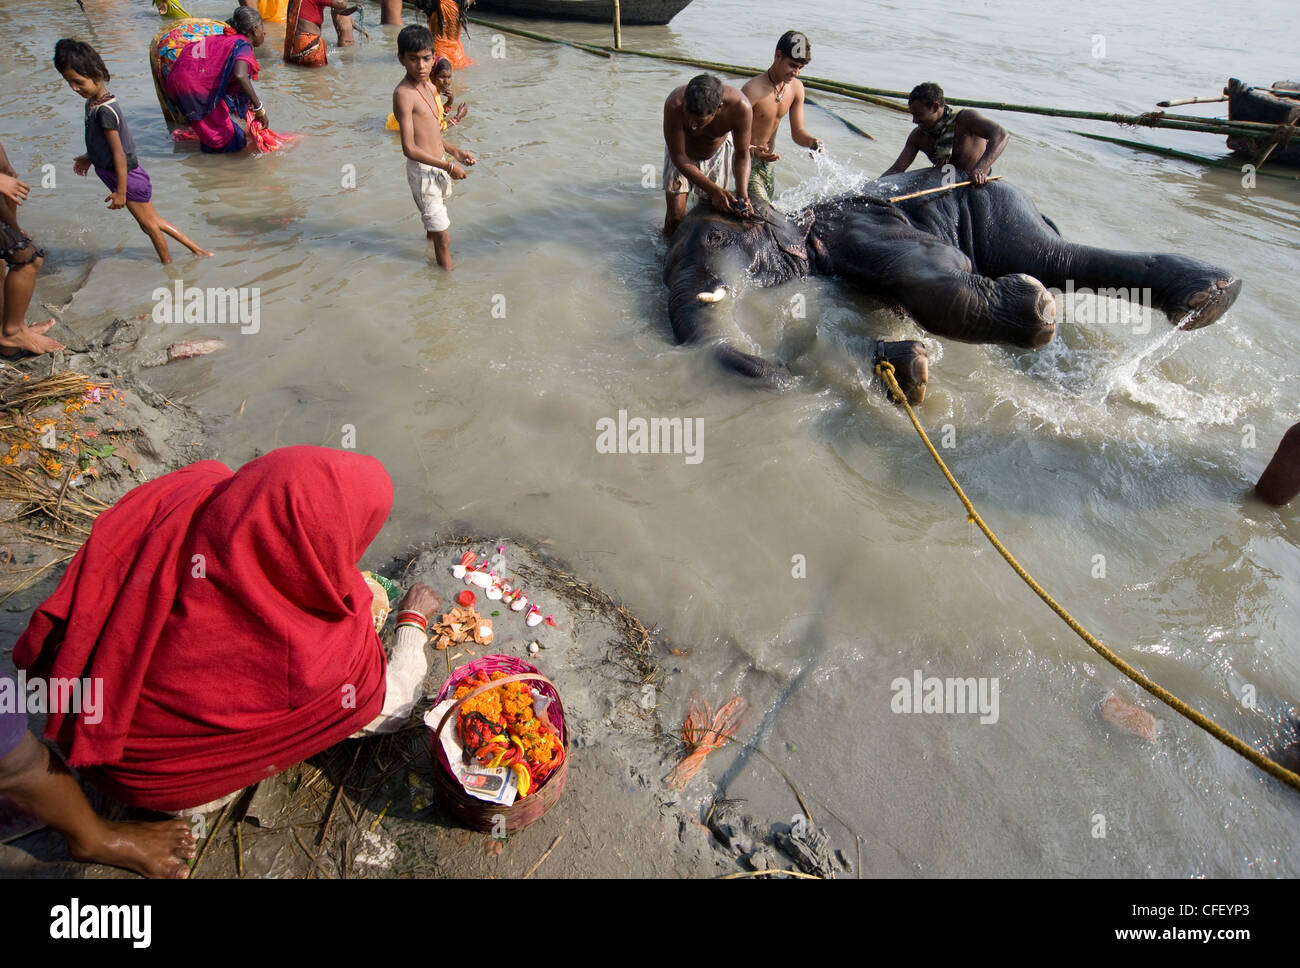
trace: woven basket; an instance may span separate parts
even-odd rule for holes
[[[531,664],[510,655],[489,655],[457,668],[443,685],[435,705],[451,697],[462,680],[480,673],[504,672],[506,677],[471,692],[449,708],[436,728],[431,730],[432,751],[437,764],[433,769],[433,783],[437,800],[471,829],[488,833],[498,828],[498,818],[504,816],[506,832],[511,833],[521,830],[542,817],[558,800],[565,786],[569,761],[569,738],[565,724],[562,704],[556,687]],[[553,700],[541,717],[553,726],[561,738],[565,755],[563,762],[531,793],[508,807],[479,799],[467,793],[452,772],[440,739],[442,731],[451,723],[454,729],[460,705],[468,699],[510,682],[532,680],[535,690]]]

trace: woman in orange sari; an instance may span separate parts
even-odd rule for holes
[[[309,67],[325,66],[327,62],[325,40],[321,32],[324,10],[329,9],[343,18],[335,22],[340,34],[340,43],[350,43],[350,21],[346,21],[346,17],[360,8],[344,0],[290,0],[286,18],[286,30],[283,55],[284,62]],[[346,36],[342,25],[345,21],[348,25]]]
[[[456,70],[476,64],[466,53],[460,38],[462,30],[469,37],[467,20],[468,10],[475,0],[434,0],[434,8],[429,18],[428,27],[434,38],[435,43],[434,48],[435,57],[445,57],[451,64]]]

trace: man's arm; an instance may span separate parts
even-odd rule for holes
[[[918,152],[917,132],[915,128],[908,138],[902,151],[892,166],[883,173],[881,177],[906,171],[915,159]]]
[[[418,147],[415,142],[414,132],[415,122],[413,111],[414,103],[414,93],[399,87],[394,91],[393,102],[393,111],[399,125],[402,147],[405,157],[446,171],[454,177],[458,177],[455,173],[458,165],[436,157]],[[461,168],[461,178],[465,174]]]
[[[736,188],[735,193],[737,200],[748,206],[748,186],[752,164],[751,154],[748,149],[751,143],[753,115],[752,107],[748,99],[741,93],[739,103],[735,109],[738,116],[732,128],[732,135],[734,143],[733,170]]]
[[[965,109],[958,117],[958,125],[970,134],[987,140],[987,146],[982,156],[970,171],[971,180],[977,185],[984,185],[988,178],[988,173],[994,163],[1002,153],[1009,141],[1009,133],[998,124],[970,109]]]
[[[798,85],[789,115],[792,139],[797,145],[816,151],[822,150],[822,142],[813,136],[806,130],[804,118],[805,92],[802,83],[796,81]]]

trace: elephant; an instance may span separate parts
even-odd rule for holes
[[[728,271],[740,267],[753,284],[765,287],[815,275],[834,276],[901,309],[932,335],[975,343],[998,343],[1030,349],[1044,346],[1054,337],[1056,302],[1048,288],[1075,293],[1091,289],[1146,299],[1180,329],[1202,328],[1218,319],[1236,300],[1243,283],[1227,271],[1181,255],[1121,252],[1068,243],[1025,194],[1003,179],[978,187],[956,187],[896,203],[889,197],[948,186],[939,169],[927,169],[868,182],[860,191],[823,201],[788,216],[757,199],[752,219],[716,211],[704,200],[688,213],[672,237],[664,266],[669,318],[677,343],[709,343],[722,366],[748,377],[780,385],[790,380],[786,367],[746,352],[719,335],[718,303],[726,299]],[[929,374],[924,345],[918,340],[875,343],[873,364],[884,358],[894,364],[902,389],[914,403],[923,399]]]

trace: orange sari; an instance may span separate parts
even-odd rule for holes
[[[434,37],[434,57],[447,57],[455,70],[474,65],[476,62],[466,54],[460,37],[462,29],[458,0],[440,0],[444,29],[439,33],[437,10],[432,14],[429,21],[429,28]]]
[[[308,67],[318,67],[327,65],[326,43],[323,32],[314,35],[298,31],[299,15],[303,0],[289,0],[286,16],[286,31],[283,52],[283,60],[287,63]]]

